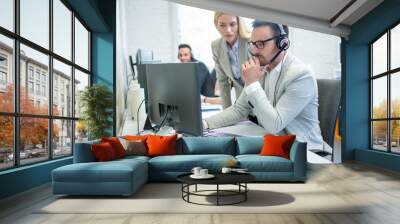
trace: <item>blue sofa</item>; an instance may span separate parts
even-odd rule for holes
[[[263,137],[218,137],[214,138],[206,137],[182,137],[177,142],[177,155],[152,157],[140,156],[128,156],[121,159],[105,162],[96,162],[89,145],[99,142],[95,141],[75,144],[74,163],[56,169],[52,171],[53,194],[84,195],[131,195],[147,182],[175,181],[178,175],[189,172],[194,167],[199,166],[208,169],[212,172],[217,172],[231,159],[236,159],[242,168],[247,168],[249,172],[255,176],[256,181],[267,182],[283,181],[288,182],[304,182],[306,178],[307,161],[306,144],[295,141],[290,152],[290,160],[281,157],[269,156],[258,156],[263,144]]]

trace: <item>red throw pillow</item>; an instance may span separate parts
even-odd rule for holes
[[[167,136],[149,135],[146,142],[147,142],[148,150],[148,156],[152,157],[164,155],[175,155],[176,153],[176,143],[177,135]]]
[[[264,138],[264,142],[263,147],[260,153],[260,155],[265,156],[278,156],[283,157],[287,159],[290,159],[290,150],[293,143],[296,137],[295,135],[276,136],[272,135],[265,135]]]
[[[111,144],[107,142],[102,142],[104,143],[94,144],[91,145],[91,149],[97,161],[101,161],[99,162],[105,161],[109,161],[117,158],[117,157],[113,148]]]
[[[129,141],[142,141],[144,144],[146,148],[147,149],[148,149],[147,142],[146,142],[149,135],[138,136],[130,135],[125,135],[127,136],[123,136],[123,138]]]
[[[124,157],[126,156],[126,152],[123,146],[117,137],[103,137],[101,140],[101,142],[106,142],[110,143],[115,152],[115,154],[117,157],[118,158]]]
[[[141,141],[146,142],[147,139],[149,135],[137,136],[127,135],[122,137],[125,139],[131,141]]]

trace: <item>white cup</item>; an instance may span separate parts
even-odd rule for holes
[[[207,176],[208,174],[208,169],[201,169],[200,172],[200,176]]]
[[[194,167],[195,168],[192,168],[191,172],[195,175],[197,175],[198,176],[202,174],[200,173],[202,169],[202,167]]]
[[[224,173],[229,173],[233,170],[231,168],[227,167],[222,167],[222,168],[221,172]]]

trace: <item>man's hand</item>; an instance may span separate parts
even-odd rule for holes
[[[266,66],[260,67],[260,63],[258,58],[256,57],[250,59],[243,64],[242,65],[242,79],[244,80],[246,87],[254,82],[257,82],[264,74],[268,66]]]

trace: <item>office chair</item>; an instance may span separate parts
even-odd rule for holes
[[[334,147],[335,127],[337,118],[339,114],[341,97],[341,80],[325,79],[317,79],[318,92],[319,104],[318,113],[322,135],[323,140],[333,149]],[[332,162],[333,160],[333,155],[334,149],[332,152]]]

